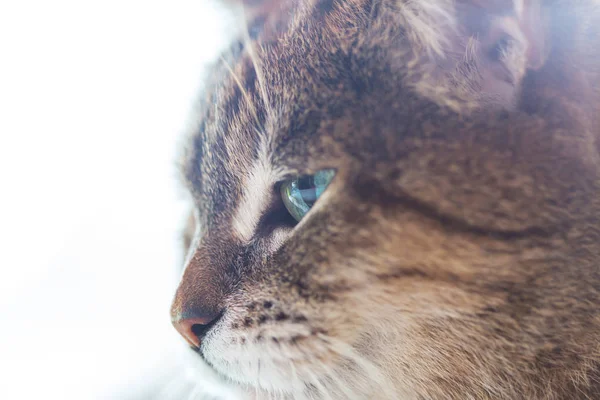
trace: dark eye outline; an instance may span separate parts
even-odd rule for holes
[[[311,175],[305,175],[283,181],[280,186],[280,195],[284,205],[289,214],[298,222],[308,213],[318,199],[327,188],[335,176],[336,172],[334,169],[322,169]]]

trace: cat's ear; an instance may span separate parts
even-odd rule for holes
[[[476,34],[480,35],[482,47],[487,50],[489,55],[494,56],[497,50],[505,50],[502,46],[512,43],[518,46],[517,51],[522,51],[522,54],[518,54],[525,68],[538,69],[544,64],[549,52],[548,11],[542,3],[546,0],[459,0],[471,4],[472,15],[462,16],[467,18],[466,23],[467,28],[477,27]],[[487,24],[487,28],[479,26],[481,20]]]
[[[526,56],[528,69],[538,69],[542,67],[549,55],[550,51],[549,12],[543,5],[541,0],[514,0],[516,5],[517,20],[528,45]]]
[[[270,40],[276,37],[284,31],[289,22],[289,11],[291,4],[291,0],[222,0],[234,12],[236,17],[240,23],[242,29],[246,30],[251,38],[255,38],[260,36],[262,40]]]
[[[545,0],[456,0],[458,22],[462,30],[471,38],[476,40],[482,67],[496,68],[498,64],[512,73],[518,78],[528,69],[539,69],[544,65],[549,53],[548,11],[544,5]]]
[[[259,16],[265,17],[277,11],[278,5],[281,1],[273,0],[223,0],[225,4],[234,7],[240,7],[244,13],[247,18],[255,18]]]
[[[414,39],[427,47],[437,66],[443,70],[433,80],[426,78],[423,94],[433,96],[440,92],[437,86],[444,85],[455,95],[468,100],[476,100],[475,104],[499,106],[512,109],[516,104],[521,84],[527,70],[542,68],[549,54],[548,11],[544,4],[551,0],[433,0],[429,2],[406,2],[404,19]],[[408,5],[417,9],[407,14]]]

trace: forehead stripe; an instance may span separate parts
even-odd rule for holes
[[[247,242],[251,240],[258,223],[268,204],[272,186],[275,182],[274,174],[268,159],[266,151],[260,151],[257,159],[244,180],[243,195],[241,202],[238,205],[233,218],[233,226],[235,233],[243,242]]]

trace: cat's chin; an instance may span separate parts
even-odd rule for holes
[[[379,368],[360,355],[349,345],[340,340],[324,335],[293,336],[286,340],[282,338],[275,340],[271,337],[256,336],[252,338],[247,334],[240,336],[228,334],[218,329],[219,334],[211,335],[203,342],[201,353],[204,360],[229,388],[235,387],[237,398],[250,399],[275,398],[292,399],[317,398],[344,399],[353,397],[370,398],[379,392],[378,398],[395,398],[393,385],[387,379]]]
[[[286,349],[286,346],[276,342],[250,343],[233,346],[226,340],[222,338],[217,338],[206,342],[202,349],[202,353],[204,360],[226,384],[235,386],[252,397],[256,397],[257,393],[270,394],[276,394],[285,398],[297,398],[299,394],[305,392],[318,375],[320,369],[326,368],[325,361],[321,360],[324,356],[313,349],[305,347],[300,350],[296,349]]]

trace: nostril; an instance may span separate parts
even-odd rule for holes
[[[207,317],[183,317],[179,316],[173,319],[173,324],[176,329],[186,340],[189,344],[196,348],[200,347],[201,341],[207,333],[218,321],[222,314],[218,314]]]
[[[196,324],[192,325],[191,330],[193,334],[199,338],[202,338],[206,333],[214,324],[215,323],[211,323],[207,324]]]

